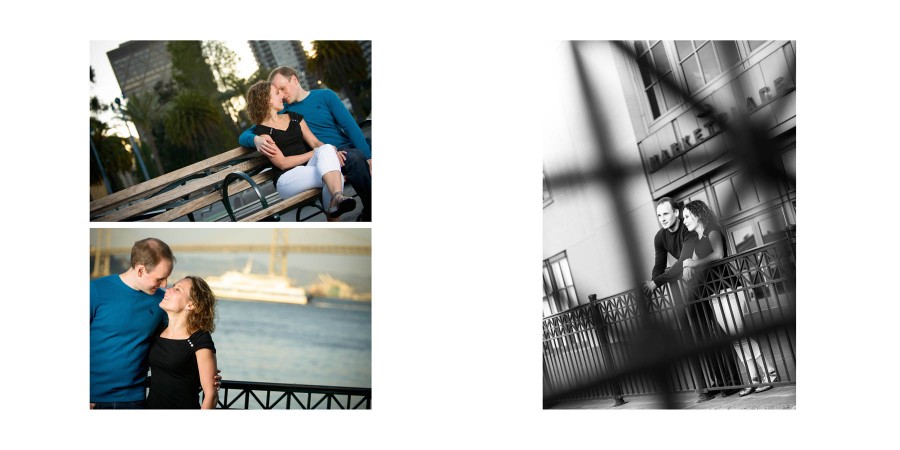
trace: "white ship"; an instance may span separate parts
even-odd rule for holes
[[[264,275],[251,273],[252,267],[252,258],[242,271],[227,271],[220,277],[209,277],[205,279],[217,298],[237,300],[271,302],[306,305],[308,301],[304,288],[291,286],[289,278],[277,275]]]

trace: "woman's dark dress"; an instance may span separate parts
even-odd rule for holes
[[[149,361],[151,372],[150,390],[146,405],[147,409],[200,409],[199,395],[201,388],[198,366],[195,353],[198,349],[209,348],[215,353],[214,344],[209,333],[204,331],[197,331],[187,339],[181,340],[164,338],[157,336],[150,350]]]

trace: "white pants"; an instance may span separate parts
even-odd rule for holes
[[[744,314],[746,310],[746,300],[747,292],[736,292],[728,289],[723,291],[717,301],[712,301],[712,307],[718,324],[730,335],[735,335],[744,332]],[[738,356],[744,359],[746,367],[752,381],[759,381],[759,372],[768,372],[765,381],[774,380],[777,375],[774,364],[770,360],[767,355],[763,355],[755,339],[748,337],[734,343],[734,349]]]
[[[280,196],[285,199],[314,188],[323,188],[323,208],[328,209],[331,201],[332,193],[324,185],[322,177],[327,173],[336,170],[340,172],[340,163],[336,155],[337,150],[333,145],[325,144],[315,149],[313,157],[304,165],[298,166],[285,172],[279,177],[276,189]],[[343,177],[339,175],[341,192],[343,189]]]

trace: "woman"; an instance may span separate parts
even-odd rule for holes
[[[717,221],[716,216],[704,202],[695,199],[684,206],[683,221],[689,232],[695,232],[698,237],[694,249],[693,257],[683,262],[685,280],[690,280],[695,269],[704,267],[726,256],[725,244],[723,232]],[[723,289],[721,298],[712,305],[716,319],[720,326],[732,335],[742,333],[744,329],[743,315],[746,311],[746,292],[735,292],[730,289]],[[734,343],[735,352],[744,359],[752,384],[760,384],[759,373],[765,373],[765,382],[776,382],[778,378],[775,366],[767,356],[762,353],[755,339],[747,337]],[[738,393],[741,397],[757,392],[761,392],[771,389],[771,385],[758,387],[752,386],[743,389]],[[707,280],[702,284],[709,285],[713,281]]]
[[[250,118],[256,124],[252,131],[258,135],[270,135],[280,151],[273,157],[268,158],[274,167],[273,182],[280,196],[286,199],[304,191],[315,188],[322,188],[323,202],[329,220],[336,220],[344,213],[351,211],[356,207],[356,200],[343,195],[343,177],[341,173],[341,164],[334,146],[322,143],[312,133],[301,115],[291,112],[279,114],[283,107],[283,98],[278,89],[266,82],[261,81],[251,86],[247,93],[247,111]]]
[[[149,362],[151,373],[150,391],[147,401],[147,409],[212,409],[216,407],[217,393],[214,381],[217,370],[214,344],[210,335],[214,330],[216,298],[206,282],[200,277],[188,276],[166,290],[163,300],[158,304],[168,315],[168,325],[157,337],[150,349]],[[202,405],[198,401],[198,393],[201,387],[204,395]]]

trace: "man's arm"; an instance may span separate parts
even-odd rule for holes
[[[337,123],[347,135],[351,141],[354,147],[361,151],[369,161],[372,158],[371,153],[371,149],[356,121],[333,91],[328,91],[327,102],[332,115]]]
[[[239,145],[249,148],[256,148],[254,141],[254,139],[257,135],[253,131],[254,126],[252,126],[246,130],[240,135],[239,140]]]
[[[656,278],[664,272],[666,267],[668,253],[664,246],[662,235],[659,233],[654,237],[655,257],[655,262],[652,270],[651,279]]]
[[[254,131],[255,125],[242,132],[239,138],[239,144],[244,147],[251,148],[256,148],[261,153],[270,158],[276,156],[276,152],[280,150],[269,135],[256,135]]]

